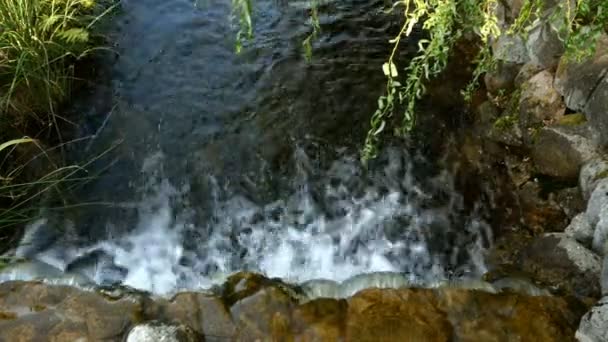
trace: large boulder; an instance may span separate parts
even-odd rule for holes
[[[522,88],[519,105],[519,121],[522,129],[527,131],[541,126],[547,123],[556,122],[565,112],[565,106],[561,96],[553,87],[553,76],[550,71],[544,70],[535,75],[527,81],[523,83]]]
[[[604,297],[588,312],[582,318],[575,336],[579,342],[603,342],[608,341],[608,297]]]
[[[608,139],[608,35],[603,35],[598,42],[595,56],[589,60],[578,63],[568,60],[564,57],[561,59],[556,73],[555,84],[555,88],[564,96],[566,104],[570,109],[583,112],[594,128],[598,130],[602,145],[608,145]]]
[[[564,43],[560,38],[559,34],[552,22],[543,20],[534,25],[530,31],[526,43],[528,54],[530,61],[545,68],[553,68],[557,66],[560,58],[563,54],[565,50]]]
[[[554,286],[559,292],[572,293],[582,297],[597,297],[601,294],[599,275],[602,267],[600,257],[563,233],[550,233],[535,238],[521,253],[518,266],[523,271],[533,276],[535,280],[547,286]]]
[[[545,175],[565,179],[577,179],[582,165],[597,155],[596,147],[592,140],[588,138],[589,134],[589,127],[585,124],[580,125],[558,125],[543,127],[535,135],[531,152],[533,160],[538,172]]]

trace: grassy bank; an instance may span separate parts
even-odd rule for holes
[[[111,7],[99,4],[93,0],[0,0],[0,252],[10,241],[21,226],[37,214],[41,199],[48,193],[59,189],[58,185],[73,177],[80,168],[76,166],[64,166],[58,154],[64,141],[61,127],[69,127],[69,119],[61,115],[61,110],[69,101],[75,82],[75,65],[100,48],[100,39],[95,39],[92,30],[101,17],[110,11]],[[53,149],[47,146],[59,146]]]

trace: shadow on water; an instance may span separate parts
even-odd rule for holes
[[[228,273],[245,269],[298,281],[320,278],[343,280],[353,275],[374,271],[402,272],[413,279],[476,275],[484,270],[482,252],[492,238],[488,227],[476,216],[480,213],[454,190],[454,177],[437,167],[437,149],[419,141],[393,143],[368,169],[361,167],[356,157],[385,80],[380,68],[391,48],[387,42],[398,30],[399,16],[382,13],[382,1],[329,1],[320,7],[322,32],[315,43],[312,63],[305,62],[301,43],[309,33],[307,1],[255,1],[255,38],[246,44],[243,54],[234,54],[235,27],[231,23],[230,1],[151,0],[146,2],[127,0],[107,28],[118,57],[109,68],[100,70],[100,82],[81,94],[73,110],[83,116],[80,135],[96,134],[90,144],[72,151],[75,160],[99,153],[118,140],[122,142],[99,167],[113,164],[101,177],[84,186],[78,200],[112,203],[69,212],[66,218],[48,217],[44,226],[60,226],[62,230],[36,229],[38,242],[19,250],[24,256],[35,257],[62,269],[75,270],[100,283],[117,281],[158,292],[211,284]],[[446,130],[428,120],[421,125],[421,136],[430,135],[440,147]],[[415,51],[416,43],[403,46],[404,56]]]

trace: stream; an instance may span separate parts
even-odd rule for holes
[[[429,119],[419,125],[419,136],[429,140],[388,141],[377,159],[364,166],[359,160],[359,151],[385,80],[381,67],[391,49],[388,40],[399,30],[399,16],[383,13],[383,1],[352,0],[323,2],[319,8],[321,31],[314,44],[312,62],[304,60],[302,42],[310,32],[308,1],[254,1],[254,38],[246,43],[241,54],[234,53],[236,30],[229,0],[125,0],[106,25],[107,36],[116,54],[100,69],[100,82],[78,96],[71,111],[80,115],[78,135],[93,137],[70,148],[69,154],[76,161],[102,156],[89,166],[97,177],[80,188],[75,196],[82,205],[61,213],[50,211],[28,226],[17,255],[101,285],[122,284],[159,294],[213,286],[240,269],[299,283],[322,279],[340,282],[367,274],[395,274],[411,283],[424,284],[455,279],[477,279],[485,272],[484,251],[492,241],[492,230],[482,218],[483,204],[467,202],[455,185],[455,175],[442,168],[440,149],[433,147],[447,137]],[[46,276],[39,266],[9,274],[10,279]],[[411,55],[417,48],[414,41],[403,44],[403,56]],[[433,105],[427,103],[421,110],[433,113]]]

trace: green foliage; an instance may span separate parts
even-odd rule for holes
[[[50,150],[44,149],[38,141],[27,137],[14,139],[22,131],[39,134],[31,128],[55,126],[58,139],[62,139],[56,121],[59,116],[56,108],[69,97],[75,63],[84,56],[97,49],[91,35],[91,28],[103,16],[111,11],[116,5],[104,9],[93,0],[0,0],[0,143],[0,167],[0,244],[4,243],[5,228],[18,226],[34,218],[39,209],[37,203],[47,192],[58,190],[60,184],[78,180],[74,176],[83,169],[77,166],[60,167],[55,163],[60,159],[49,156]]]
[[[395,80],[396,74],[385,73],[388,79],[385,94],[378,99],[378,108],[372,116],[370,129],[368,133],[362,153],[362,159],[367,160],[376,156],[379,137],[388,123],[398,105],[404,107],[400,125],[395,130],[397,134],[403,136],[414,127],[416,118],[415,114],[417,101],[423,96],[426,90],[425,83],[442,72],[446,68],[453,44],[466,33],[476,33],[484,43],[499,33],[496,19],[493,13],[497,0],[466,0],[462,1],[428,0],[400,0],[396,3],[403,7],[405,19],[401,30],[397,36],[389,42],[393,44],[393,50],[388,61],[388,65],[395,65],[394,59],[400,43],[405,38],[409,36],[415,26],[422,21],[422,27],[428,34],[428,39],[421,39],[418,44],[419,50],[418,55],[413,58],[405,69],[405,85]],[[483,72],[491,67],[491,60],[488,49],[483,49],[477,59],[480,65],[484,66],[474,77],[476,82]],[[474,81],[465,92],[472,93],[475,87]]]
[[[29,115],[41,119],[48,114],[54,114],[57,105],[67,97],[70,86],[71,76],[74,61],[82,57],[91,51],[89,31],[98,18],[92,15],[96,6],[94,0],[0,0],[0,101],[2,115],[13,114],[20,116]],[[19,116],[16,120],[28,120]]]
[[[441,73],[447,66],[453,47],[461,38],[466,37],[479,51],[472,63],[475,67],[471,81],[462,92],[465,100],[471,100],[483,75],[497,67],[490,43],[503,34],[520,35],[525,39],[529,31],[542,20],[546,20],[559,32],[566,49],[566,57],[579,62],[594,54],[598,37],[608,29],[608,0],[559,0],[556,8],[546,8],[548,3],[541,0],[524,0],[518,15],[511,24],[501,27],[497,16],[498,8],[504,0],[394,0],[389,11],[402,10],[404,20],[399,34],[389,41],[393,49],[382,69],[387,79],[384,92],[377,100],[378,105],[370,120],[370,126],[362,152],[363,161],[376,157],[379,142],[391,124],[395,126],[393,131],[399,136],[406,135],[416,124],[416,104],[425,94],[427,82]],[[418,41],[418,54],[406,64],[397,60],[399,48],[403,40],[409,36],[416,26],[421,26],[428,36]],[[240,15],[241,28],[237,36],[237,51],[241,50],[240,40],[246,31],[247,38],[251,36],[251,0],[233,0],[233,6]],[[308,61],[312,56],[312,41],[320,30],[317,5],[319,0],[312,0],[310,13],[313,30],[303,41],[304,55]],[[395,118],[395,114],[401,112],[400,118]],[[400,69],[398,65],[406,65]]]
[[[304,51],[304,56],[309,63],[312,59],[312,42],[317,36],[321,30],[319,18],[318,7],[318,0],[311,0],[310,18],[311,28],[312,26],[312,31],[304,40],[302,44]]]
[[[380,135],[397,108],[404,107],[401,122],[395,130],[398,135],[404,135],[413,128],[416,120],[416,103],[425,94],[425,83],[443,71],[447,64],[452,48],[458,39],[464,36],[477,36],[479,52],[473,63],[475,67],[471,81],[462,92],[465,100],[470,101],[482,75],[494,69],[497,65],[491,50],[491,42],[503,34],[520,35],[525,38],[529,30],[542,18],[547,15],[554,28],[558,29],[566,49],[566,57],[579,62],[595,53],[596,43],[600,35],[608,29],[608,0],[576,0],[576,5],[573,9],[570,1],[564,1],[552,12],[547,13],[546,3],[541,0],[526,0],[518,16],[511,25],[504,29],[499,26],[497,14],[498,0],[397,0],[395,4],[404,6],[404,21],[402,30],[391,42],[394,48],[387,62],[389,66],[396,65],[395,54],[401,40],[410,34],[414,26],[423,21],[422,27],[428,34],[429,38],[420,40],[418,55],[412,59],[404,70],[405,86],[396,80],[397,72],[384,72],[388,79],[385,93],[378,99],[378,107],[372,117],[362,154],[363,161],[376,157]]]
[[[252,0],[232,0],[232,7],[236,17],[239,23],[239,29],[236,36],[236,53],[240,53],[242,49],[243,42],[252,38],[253,36],[252,11]]]

